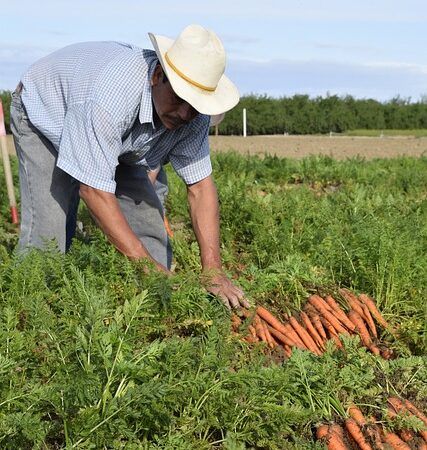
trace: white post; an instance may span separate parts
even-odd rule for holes
[[[247,136],[246,119],[246,108],[243,108],[243,137],[246,137]]]

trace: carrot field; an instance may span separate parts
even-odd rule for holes
[[[198,248],[190,226],[185,188],[168,167],[170,186],[167,213],[173,232],[174,275],[167,279],[159,273],[145,273],[141,263],[129,261],[112,248],[95,226],[83,205],[80,210],[80,229],[69,254],[58,255],[53,244],[49,252],[33,251],[21,259],[13,254],[18,232],[10,222],[5,185],[0,185],[0,449],[66,449],[239,450],[325,449],[342,433],[343,448],[360,449],[350,432],[356,423],[371,448],[393,449],[394,435],[412,449],[423,448],[427,424],[408,408],[407,401],[420,412],[427,413],[427,157],[398,156],[390,159],[356,157],[338,160],[327,156],[308,156],[297,159],[241,154],[226,150],[212,155],[221,208],[222,257],[227,271],[246,292],[253,309],[235,314],[225,309],[218,300],[207,295],[201,286]],[[265,309],[286,328],[290,323],[312,332],[306,319],[321,316],[326,337],[298,345],[291,338],[287,349],[268,314],[261,317],[273,338],[271,342],[251,334],[251,328]],[[366,315],[367,337],[353,323],[354,297],[363,305],[364,296],[371,298],[383,319]],[[324,307],[318,299],[332,298],[346,317],[353,318],[336,337],[328,327],[336,319],[320,312]],[[11,158],[17,186],[15,158]],[[0,164],[0,181],[4,179]]]

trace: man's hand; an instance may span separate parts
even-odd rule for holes
[[[223,303],[228,309],[241,307],[250,308],[250,305],[245,296],[244,292],[234,284],[231,281],[223,272],[206,274],[203,274],[203,282],[207,291],[220,298]]]

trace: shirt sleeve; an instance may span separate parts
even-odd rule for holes
[[[116,123],[108,112],[96,103],[90,101],[74,105],[70,107],[65,116],[63,131],[60,142],[57,166],[79,181],[92,187],[107,192],[114,193],[116,188],[115,177],[115,172],[122,144],[122,131],[120,125]]]
[[[200,115],[187,125],[185,133],[177,142],[177,143],[169,154],[169,160],[175,171],[183,180],[187,184],[192,184],[202,180],[207,177],[212,173],[212,168],[210,156],[208,135],[209,127],[209,116]]]

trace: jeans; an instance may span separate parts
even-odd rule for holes
[[[56,166],[57,150],[31,123],[27,115],[19,94],[15,92],[12,94],[11,111],[11,127],[19,163],[19,175],[21,202],[21,228],[17,251],[24,251],[27,247],[46,248],[50,241],[54,241],[60,252],[68,251],[75,233],[79,200],[79,182]],[[170,269],[172,260],[172,251],[164,224],[164,201],[168,192],[166,173],[161,170],[154,185],[150,181],[145,167],[119,164],[116,170],[116,197],[130,226],[155,260]]]

